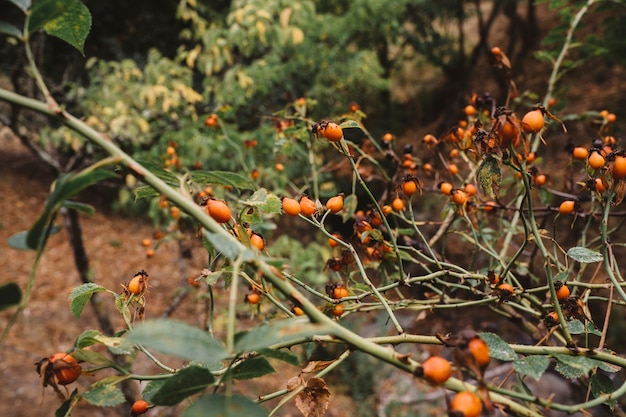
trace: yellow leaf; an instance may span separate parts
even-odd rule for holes
[[[186,59],[186,64],[189,68],[193,68],[195,66],[195,62],[199,55],[202,49],[201,45],[199,44],[191,50],[191,51],[188,52]]]
[[[280,25],[285,28],[287,27],[293,10],[289,7],[286,8],[280,12],[279,21],[280,21]]]
[[[291,30],[292,43],[295,45],[301,44],[304,40],[304,33],[301,29],[297,27],[292,27]]]
[[[267,43],[265,35],[266,29],[265,23],[261,21],[257,21],[256,23],[256,27],[259,34],[259,38],[262,43],[265,44]]]

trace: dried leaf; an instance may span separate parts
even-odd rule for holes
[[[304,389],[296,398],[296,406],[305,417],[323,417],[325,414],[329,404],[330,393],[323,379],[319,378],[311,378]]]
[[[324,369],[334,362],[335,361],[312,361],[308,363],[306,367],[302,369],[301,373],[315,373],[320,371]]]
[[[301,375],[297,375],[289,379],[286,384],[286,389],[290,391],[294,390],[299,386],[303,384],[303,380]]]

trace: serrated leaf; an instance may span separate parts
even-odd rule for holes
[[[31,0],[8,0],[12,3],[25,12],[30,8],[31,4]]]
[[[308,380],[306,386],[296,397],[296,406],[303,415],[305,417],[323,417],[325,414],[329,404],[330,391],[328,389],[323,379],[313,377]]]
[[[183,412],[182,417],[217,417],[232,416],[261,417],[267,417],[268,413],[263,407],[247,398],[242,396],[235,395],[230,397],[223,395],[202,396]]]
[[[81,213],[86,214],[92,217],[95,213],[95,208],[91,205],[84,203],[67,200],[61,205],[64,207]]]
[[[604,259],[601,253],[594,251],[584,247],[571,247],[567,252],[568,256],[576,261],[583,263],[591,263],[600,262]]]
[[[581,334],[585,333],[585,327],[583,323],[579,320],[576,319],[574,320],[567,321],[567,323],[568,329],[571,334]]]
[[[254,183],[247,178],[237,173],[226,171],[193,171],[188,174],[191,180],[198,183],[220,185],[232,187],[236,189],[247,190],[254,190],[258,187]]]
[[[358,197],[354,194],[350,194],[344,198],[343,208],[341,216],[344,223],[351,219],[357,208],[358,204]]]
[[[123,403],[126,401],[122,392],[115,384],[126,378],[114,377],[109,377],[101,380],[96,383],[87,391],[82,394],[82,397],[88,402],[93,405],[104,407],[109,407],[118,405]]]
[[[103,287],[93,283],[85,283],[80,286],[73,289],[69,296],[69,299],[71,303],[71,307],[70,308],[74,317],[79,318],[84,308],[91,298],[94,293],[107,290]]]
[[[15,26],[9,23],[4,21],[0,21],[0,33],[1,33],[19,38],[21,38],[22,34],[21,30]]]
[[[300,317],[282,320],[273,323],[260,325],[236,340],[235,345],[235,351],[241,353],[255,351],[273,346],[280,343],[286,343],[291,340],[295,340],[317,334],[327,334],[332,333],[330,328],[326,326],[311,323],[306,319]]]
[[[22,297],[21,288],[14,282],[10,282],[1,286],[0,287],[0,311],[20,304]]]
[[[590,382],[590,386],[593,397],[597,398],[603,395],[607,395],[612,393],[616,390],[612,380],[608,376],[604,374],[599,372],[591,376]],[[608,399],[605,404],[612,408],[617,404],[617,399]]]
[[[91,28],[92,20],[90,10],[80,1],[74,1],[68,9],[64,13],[52,20],[47,21],[43,26],[45,31],[50,35],[58,37],[80,51],[84,56],[84,44]]]
[[[166,380],[162,387],[152,395],[151,400],[153,404],[169,406],[177,404],[192,395],[202,391],[213,384],[215,379],[209,370],[205,368],[197,366],[190,366],[180,370],[174,375]]]
[[[506,361],[513,361],[518,359],[519,357],[515,351],[502,339],[497,335],[492,333],[482,332],[484,333],[479,333],[480,337],[485,341],[489,348],[489,352],[491,357],[499,360]]]
[[[160,390],[167,380],[165,379],[161,379],[153,380],[149,381],[142,392],[142,397],[146,402],[151,403],[152,401],[152,397],[156,392]]]
[[[151,198],[156,197],[160,195],[160,193],[152,187],[150,186],[141,186],[134,189],[135,201],[137,201],[144,198]]]
[[[149,171],[163,181],[168,185],[176,188],[180,186],[180,181],[177,175],[171,172],[167,171],[161,166],[145,160],[138,160],[137,162],[143,167]]]
[[[253,194],[249,199],[242,201],[243,204],[247,206],[258,207],[262,211],[268,213],[280,213],[282,209],[282,205],[281,201],[279,197],[269,192],[263,188],[261,188],[256,191]]]
[[[280,360],[295,366],[300,366],[300,360],[298,356],[285,349],[278,350],[270,349],[262,349],[257,352],[262,356],[266,357]]]
[[[513,366],[516,372],[522,375],[526,375],[531,377],[535,379],[535,380],[539,380],[540,378],[547,369],[550,363],[550,358],[547,356],[533,355],[518,359],[513,362]]]
[[[128,343],[139,344],[151,350],[157,351],[170,356],[203,363],[209,363],[225,359],[229,355],[221,343],[211,335],[200,329],[179,321],[168,319],[155,319],[139,324],[125,336]]]
[[[557,371],[566,378],[571,379],[577,379],[587,375],[595,368],[597,367],[597,362],[589,358],[582,356],[573,356],[558,354],[551,354],[557,361],[555,369]]]
[[[230,370],[226,376],[225,374],[224,380],[243,380],[252,379],[276,372],[270,363],[264,357],[253,357],[255,358],[247,359]]]
[[[478,180],[484,192],[491,198],[495,198],[499,192],[502,176],[500,165],[498,160],[488,153],[482,160],[477,173]]]
[[[79,0],[38,0],[33,5],[30,11],[30,15],[28,25],[28,33],[30,34],[43,27],[46,23],[51,21],[62,15],[67,10]]]

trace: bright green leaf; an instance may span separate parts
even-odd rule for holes
[[[488,154],[483,159],[478,169],[477,178],[484,192],[491,198],[495,198],[498,193],[502,179],[502,175],[499,161],[492,155]]]
[[[247,178],[237,173],[225,171],[191,171],[189,174],[191,180],[198,183],[207,184],[213,184],[217,185],[230,186],[236,189],[256,190],[257,186]]]
[[[268,413],[262,406],[245,397],[236,395],[231,397],[220,395],[202,396],[183,412],[182,417],[217,417],[232,416],[261,417],[267,417]]]
[[[225,377],[225,380],[235,379],[236,380],[243,380],[252,379],[276,372],[270,363],[264,357],[257,357],[248,359],[231,369]]]
[[[63,40],[78,50],[84,55],[84,44],[91,28],[92,21],[91,14],[86,6],[81,1],[74,1],[68,9],[64,13],[52,20],[47,21],[43,26],[45,31],[50,35],[55,36]]]
[[[531,377],[535,379],[535,380],[539,380],[540,378],[547,369],[550,363],[550,358],[547,356],[537,355],[533,355],[518,359],[513,362],[513,366],[516,372],[522,375],[526,375]]]
[[[485,341],[489,348],[490,356],[493,358],[504,361],[513,361],[518,359],[519,357],[511,347],[502,339],[497,335],[493,333],[484,333],[479,334],[481,338]]]
[[[19,38],[21,38],[22,34],[21,30],[15,26],[9,23],[4,21],[0,21],[0,33]]]
[[[137,325],[126,337],[127,343],[139,344],[151,350],[155,350],[164,354],[192,361],[203,363],[209,363],[225,359],[229,355],[221,343],[208,333],[196,327],[191,326],[185,323],[169,319],[153,319]]]
[[[73,289],[69,296],[69,299],[71,303],[71,310],[73,314],[76,318],[79,318],[84,308],[91,298],[94,293],[107,290],[103,287],[93,283],[85,283],[80,286]]]
[[[74,345],[76,348],[81,349],[96,344],[101,344],[114,354],[130,354],[133,350],[132,348],[124,345],[124,338],[113,336],[106,336],[96,330],[91,329],[84,332],[79,336],[77,338]]]
[[[151,402],[157,405],[164,405],[169,406],[177,404],[192,395],[202,391],[213,384],[215,379],[209,370],[205,368],[196,366],[190,366],[180,370],[173,376],[167,379],[160,389],[153,394],[151,398]]]
[[[51,21],[62,15],[79,0],[37,0],[33,5],[30,12],[30,16],[28,24],[28,33],[30,34],[43,27],[46,23]]]
[[[10,282],[1,286],[0,287],[0,311],[17,305],[21,302],[22,295],[20,287],[14,282]]]
[[[576,261],[583,263],[589,263],[602,262],[603,258],[602,254],[584,247],[571,247],[567,252],[568,256]]]
[[[82,396],[87,402],[96,406],[107,407],[115,406],[123,403],[126,401],[122,392],[115,384],[116,384],[127,378],[125,377],[109,377],[100,380],[94,384],[92,386],[89,390],[83,393]]]
[[[288,319],[258,326],[238,339],[235,344],[235,350],[240,353],[254,351],[270,347],[279,343],[285,343],[291,340],[295,340],[317,334],[328,334],[332,330],[319,324],[312,324],[304,317]]]

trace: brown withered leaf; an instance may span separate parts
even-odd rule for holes
[[[296,397],[296,406],[305,417],[323,417],[325,414],[329,404],[330,391],[328,390],[324,380],[320,378],[313,377],[308,380],[307,385]]]
[[[626,193],[626,180],[624,179],[619,179],[615,185],[615,196],[612,205],[616,206],[621,204],[623,200]]]
[[[292,391],[300,386],[304,384],[303,378],[302,378],[301,374],[298,375],[293,377],[288,380],[286,384],[286,389],[290,391]]]
[[[334,362],[334,360],[332,361],[312,361],[308,363],[306,367],[302,369],[301,373],[315,373],[320,371],[324,369]]]

